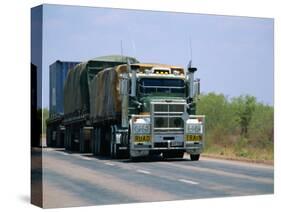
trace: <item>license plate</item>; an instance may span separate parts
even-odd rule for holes
[[[202,135],[186,135],[186,141],[201,141],[202,139]]]
[[[177,142],[171,142],[171,146],[176,147],[177,146],[182,147],[183,146],[183,142],[179,142],[175,141]]]
[[[141,136],[135,136],[135,142],[144,142],[151,141],[151,136],[147,135],[143,135]]]

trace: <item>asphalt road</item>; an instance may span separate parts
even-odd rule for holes
[[[114,160],[102,157],[94,157],[89,154],[70,153],[66,152],[62,149],[44,148],[43,153],[43,196],[44,208],[65,207],[110,204],[147,202],[206,198],[268,194],[274,193],[274,171],[272,166],[261,165],[257,164],[221,160],[206,158],[201,158],[200,161],[190,161],[188,156],[180,160],[170,160],[164,161],[157,158],[151,161],[133,162],[126,160]]]

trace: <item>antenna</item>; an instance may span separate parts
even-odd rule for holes
[[[127,29],[126,27],[129,36],[129,40],[130,39],[133,52],[133,55],[132,56],[136,57],[136,47],[135,42],[132,36],[132,32],[131,34],[132,29],[130,25],[127,25]]]
[[[131,39],[133,50],[133,54],[135,58],[136,56],[136,48],[135,43],[133,39]]]
[[[190,54],[190,58],[191,56],[189,63],[188,62],[187,72],[189,77],[188,81],[189,79],[189,98],[193,99],[195,95],[194,92],[194,85],[195,87],[194,78],[194,73],[196,72],[197,68],[193,67],[192,66],[192,46],[191,39],[189,36],[189,40]]]
[[[123,50],[122,39],[120,42],[121,54],[122,57],[123,55]]]
[[[192,53],[192,45],[191,38],[189,35],[189,44],[190,54],[190,58],[189,67],[192,67],[192,58],[193,60]]]
[[[189,37],[189,41],[190,51],[191,61],[192,59],[192,44],[191,37]]]

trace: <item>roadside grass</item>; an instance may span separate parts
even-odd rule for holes
[[[224,158],[234,159],[243,160],[250,160],[256,162],[263,162],[267,161],[269,162],[273,162],[274,158],[273,149],[273,145],[269,147],[263,149],[247,146],[238,149],[237,147],[233,146],[221,146],[217,144],[211,145],[210,143],[208,146],[207,144],[203,154],[203,155],[216,156]]]
[[[201,96],[197,104],[197,114],[204,114],[206,117],[206,139],[203,155],[225,158],[268,163],[273,164],[274,156],[274,127],[273,123],[274,111],[272,106],[267,105],[257,102],[254,97],[246,96],[242,96],[230,99],[221,94],[209,93]]]
[[[235,130],[231,131],[233,132],[228,132],[224,129],[220,128],[216,128],[206,132],[206,139],[205,144],[204,155],[225,158],[243,160],[247,160],[255,162],[268,162],[272,164],[274,159],[274,145],[273,141],[266,140],[266,138],[261,136],[254,134],[248,138],[242,136]],[[258,139],[257,137],[264,139],[265,140]]]

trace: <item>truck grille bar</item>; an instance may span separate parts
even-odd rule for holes
[[[185,103],[174,103],[176,102],[168,103],[164,102],[160,102],[158,103],[153,103],[152,106],[152,119],[154,127],[153,128],[154,132],[183,132],[184,130],[184,122],[181,117],[185,109]]]

